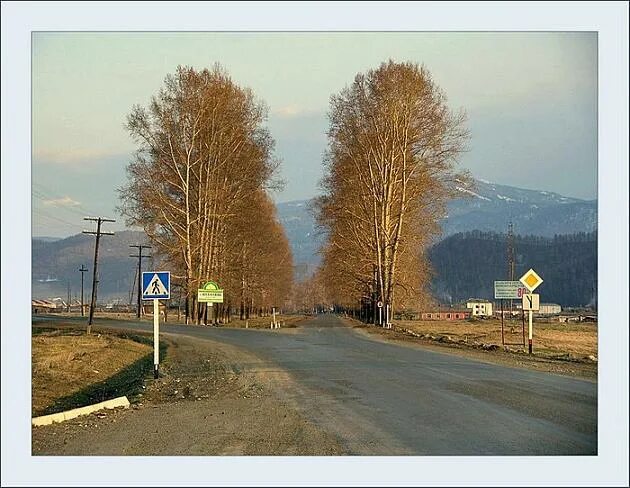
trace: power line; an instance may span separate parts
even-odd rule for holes
[[[96,237],[94,258],[92,291],[90,311],[87,328],[87,333],[91,334],[91,327],[93,320],[94,309],[96,305],[97,289],[98,280],[97,279],[97,271],[98,257],[99,243],[101,235],[114,235],[114,232],[105,232],[101,231],[101,226],[103,222],[114,222],[116,220],[99,217],[84,217],[84,220],[93,221],[97,221],[97,228],[96,232],[88,231],[84,230],[83,233],[88,234],[95,235]]]
[[[67,197],[67,195],[62,195],[53,191],[46,187],[33,181],[32,186],[32,192],[38,196],[41,200],[46,199],[62,199]],[[88,209],[83,205],[77,202],[78,204],[72,207],[65,207],[65,209],[73,211],[78,212],[82,215],[89,214],[97,214],[92,209]],[[35,187],[39,187],[39,189],[33,188]]]
[[[73,223],[55,216],[51,215],[41,212],[35,211],[34,214],[38,214],[33,216],[36,217],[40,220],[43,218],[46,219],[53,220],[57,223],[60,223],[65,225],[66,226],[78,229],[82,228],[79,224]]]

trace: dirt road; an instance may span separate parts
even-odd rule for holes
[[[230,346],[209,341],[165,334],[169,347],[167,359],[162,366],[163,375],[159,380],[147,379],[145,390],[133,399],[132,408],[127,410],[107,410],[61,423],[32,429],[32,454],[37,455],[334,455],[343,453],[341,446],[329,435],[282,402],[265,386],[270,381],[264,374],[254,376],[237,370],[236,365],[256,361],[252,356]]]
[[[380,455],[523,455],[597,454],[597,383],[551,374],[494,365],[452,355],[435,352],[414,344],[402,345],[382,342],[360,334],[332,315],[323,315],[289,330],[251,330],[174,325],[165,325],[162,330],[170,334],[206,338],[247,351],[250,355],[241,357],[231,365],[233,371],[259,384],[282,405],[295,412],[297,425],[301,419],[341,452],[353,454]],[[199,423],[196,402],[163,414],[175,415],[169,435],[186,437],[182,430],[195,434],[196,424],[186,420],[192,415]],[[145,410],[143,415],[133,411],[129,416],[140,418],[127,426],[135,430],[129,436],[158,436],[157,426],[152,434],[146,433],[154,417]],[[228,437],[246,436],[259,423],[248,424],[250,417],[242,417],[240,424],[233,423],[233,431],[221,431]],[[148,325],[110,321],[107,326],[148,329]],[[203,446],[203,436],[211,436],[211,430],[197,429]],[[309,436],[298,432],[295,443],[305,441]],[[251,411],[263,419],[265,414],[252,407]],[[161,453],[181,453],[172,448]],[[302,453],[308,453],[312,446],[302,448]],[[147,445],[139,441],[135,446]]]

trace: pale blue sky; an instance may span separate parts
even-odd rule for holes
[[[447,94],[450,107],[467,111],[471,133],[470,150],[462,157],[462,166],[479,178],[520,187],[553,191],[569,196],[588,199],[597,198],[597,36],[593,33],[297,33],[37,33],[33,34],[32,95],[33,161],[33,235],[66,236],[82,230],[81,215],[88,213],[112,216],[117,202],[116,190],[125,180],[125,166],[134,147],[122,125],[133,104],[146,104],[162,84],[164,77],[180,64],[201,68],[220,62],[240,85],[250,87],[270,108],[269,126],[276,141],[276,153],[282,160],[282,174],[288,184],[283,192],[273,195],[277,202],[314,197],[322,174],[321,157],[326,147],[328,97],[350,83],[356,73],[374,67],[388,59],[424,63]],[[111,228],[122,228],[121,221]]]

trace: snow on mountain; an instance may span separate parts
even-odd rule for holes
[[[491,199],[487,197],[478,194],[469,189],[458,186],[456,186],[456,189],[461,192],[466,193],[483,200],[490,201],[491,201]]]
[[[507,231],[508,222],[512,221],[515,234],[527,235],[528,234],[552,237],[556,234],[567,234],[579,232],[590,232],[597,229],[597,200],[590,201],[567,197],[552,192],[532,190],[497,184],[478,179],[473,181],[473,185],[465,186],[461,180],[455,189],[461,193],[463,197],[451,201],[447,206],[447,216],[442,221],[442,238],[458,232],[463,232],[475,229],[503,233]],[[319,263],[320,258],[317,252],[324,240],[324,236],[316,226],[310,208],[310,201],[294,201],[277,204],[279,219],[284,226],[293,252],[295,264],[305,263],[312,268]]]

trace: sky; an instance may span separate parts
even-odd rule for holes
[[[284,190],[270,195],[277,202],[311,198],[318,194],[318,182],[322,175],[322,157],[326,148],[329,98],[351,83],[357,73],[364,72],[389,59],[423,63],[446,94],[450,109],[466,111],[471,138],[459,165],[480,179],[524,188],[556,192],[574,198],[597,199],[597,33],[494,32],[356,33],[259,32],[189,33],[75,33],[34,32],[32,39],[32,172],[33,236],[66,237],[91,226],[81,218],[89,213],[117,219],[106,228],[119,231],[125,227],[123,218],[116,213],[118,190],[126,181],[125,168],[135,147],[123,125],[133,105],[146,105],[163,84],[164,77],[182,64],[201,69],[220,62],[239,86],[248,87],[269,107],[268,126],[276,142],[276,155],[282,162],[280,175],[286,182]]]

